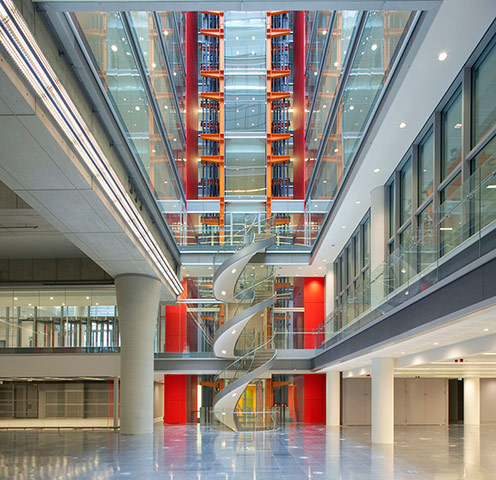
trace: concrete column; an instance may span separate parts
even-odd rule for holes
[[[340,398],[341,394],[340,389],[340,373],[337,371],[331,371],[326,373],[326,426],[340,426]]]
[[[142,275],[133,274],[116,276],[115,283],[119,323],[121,338],[120,366],[121,372],[120,397],[120,416],[121,434],[138,434],[153,433],[153,395],[154,373],[154,339],[161,286],[159,279]]]
[[[384,297],[384,282],[382,278],[385,256],[387,237],[386,229],[387,225],[387,208],[386,210],[387,188],[384,186],[374,188],[371,193],[370,233],[370,258],[371,278],[372,282],[371,287],[371,307],[377,306]],[[374,281],[377,277],[378,281]]]
[[[480,378],[476,377],[471,377],[469,378],[464,378],[464,425],[480,425]]]
[[[372,360],[372,443],[390,444],[394,443],[394,358],[377,358]]]

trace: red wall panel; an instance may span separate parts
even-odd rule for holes
[[[307,277],[306,276],[304,286],[304,299],[305,315],[304,320],[305,332],[312,332],[325,320],[325,277],[319,277],[315,278]],[[305,339],[305,348],[315,348],[315,337],[308,335]]]
[[[169,423],[173,424],[178,423],[182,424],[186,423],[187,418],[186,415],[186,386],[187,380],[186,375],[164,375],[164,423]]]
[[[304,374],[304,419],[305,423],[325,423],[326,413],[325,405],[326,401],[325,395],[326,391],[326,374]]]

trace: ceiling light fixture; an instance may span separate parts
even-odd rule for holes
[[[405,128],[407,124],[405,122],[401,122],[399,125],[400,130],[401,129],[404,129]]]
[[[377,50],[378,46],[377,44],[372,44],[371,46],[371,50],[373,51]]]
[[[379,168],[375,168],[374,171],[374,173],[379,173],[380,171],[380,169]]]
[[[361,203],[358,199],[355,203],[358,205]]]
[[[438,60],[442,62],[448,57],[448,53],[444,51],[440,53],[438,57]]]

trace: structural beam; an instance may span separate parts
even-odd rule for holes
[[[268,1],[254,0],[233,1],[223,0],[215,3],[215,9],[222,11],[257,11],[278,10],[282,9],[294,11],[309,10],[428,10],[436,8],[441,4],[443,0],[332,0],[328,1],[320,0],[306,3],[299,0],[272,0]],[[133,11],[149,10],[154,11],[201,11],[212,7],[212,2],[205,0],[186,0],[179,2],[173,0],[140,2],[135,0],[110,1],[88,0],[83,1],[73,0],[57,0],[37,1],[49,8],[58,11],[114,11],[118,10]]]

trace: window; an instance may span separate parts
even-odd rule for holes
[[[490,129],[495,125],[496,116],[496,40],[494,40],[483,55],[481,59],[475,66],[473,70],[473,100],[472,113],[473,121],[472,146],[476,145]]]
[[[419,146],[419,169],[418,176],[419,180],[418,191],[418,200],[419,206],[423,204],[432,193],[433,185],[433,175],[434,153],[433,133],[431,129]]]
[[[493,138],[481,151],[475,158],[473,164],[477,171],[472,175],[473,179],[473,188],[480,184],[480,211],[475,213],[475,227],[478,229],[483,228],[496,219],[496,138]]]
[[[411,159],[409,159],[401,171],[400,176],[400,222],[402,225],[411,217],[412,201],[412,172]]]
[[[394,235],[395,231],[395,205],[394,201],[395,193],[395,185],[393,181],[389,186],[389,203],[388,201],[389,205],[388,204],[389,210],[389,238],[390,238]]]
[[[442,128],[442,147],[441,170],[441,180],[443,180],[460,164],[462,148],[462,100],[461,91],[458,91],[454,96],[443,113]]]
[[[444,255],[461,243],[463,236],[464,226],[462,223],[462,210],[463,206],[461,201],[462,197],[461,176],[459,173],[441,192],[441,201],[440,236],[440,254]]]
[[[436,233],[434,229],[434,220],[433,203],[431,202],[420,214],[418,220],[418,258],[417,271],[420,272],[433,263],[437,257],[437,244]]]

